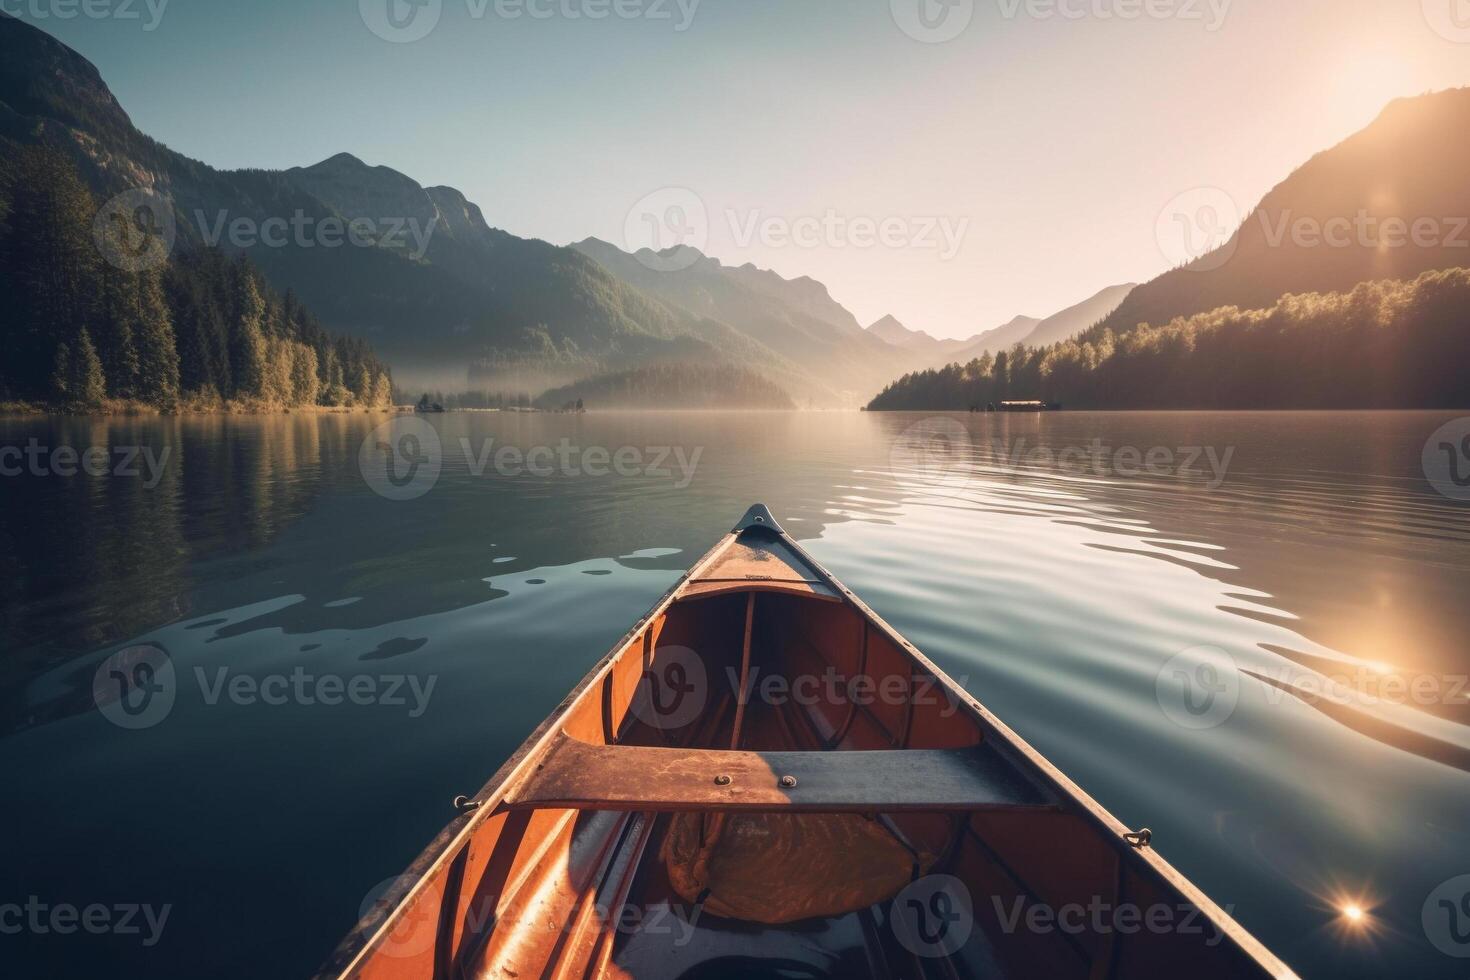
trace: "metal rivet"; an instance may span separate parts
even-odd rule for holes
[[[797,787],[797,779],[793,776],[787,775],[780,778],[780,785],[784,788],[788,789]]]
[[[714,780],[715,784],[721,786],[726,786],[731,784],[732,780],[730,776],[721,774],[716,776]]]

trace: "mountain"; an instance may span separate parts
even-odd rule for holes
[[[1014,318],[1004,325],[984,332],[971,339],[966,346],[947,355],[943,360],[966,363],[987,353],[995,353],[1007,349],[1024,340],[1043,322],[1039,319],[1022,315]]]
[[[659,255],[646,251],[634,254],[598,239],[590,238],[571,246],[616,277],[673,308],[726,325],[762,345],[813,379],[818,387],[800,392],[800,401],[834,405],[859,405],[880,388],[898,365],[917,363],[914,357],[862,328],[852,314],[833,299],[825,286],[809,278],[788,279],[749,264],[734,268],[687,246]]]
[[[1138,285],[1131,283],[1107,288],[1080,303],[1043,320],[1022,341],[1029,346],[1044,347],[1072,338],[1102,321],[1116,310]]]
[[[1312,159],[1272,190],[1223,247],[1135,289],[1105,323],[1120,332],[1144,322],[1163,326],[1173,319],[1230,306],[1246,309],[1269,308],[1287,293],[1347,292],[1359,283],[1381,279],[1410,280],[1427,271],[1470,266],[1470,137],[1470,89],[1458,89],[1393,101],[1368,127]],[[1384,226],[1390,221],[1402,222],[1398,231]],[[1413,239],[1416,222],[1420,225],[1419,241]]]
[[[866,328],[872,334],[894,346],[907,349],[924,349],[939,344],[938,340],[925,332],[910,330],[890,314]]]
[[[964,411],[1008,400],[1042,400],[1084,410],[1196,410],[1461,409],[1466,402],[1464,377],[1470,370],[1470,345],[1465,344],[1465,311],[1470,308],[1470,269],[1456,268],[1421,274],[1417,279],[1366,282],[1342,293],[1288,295],[1270,308],[1246,311],[1231,306],[1114,336],[1100,324],[1051,349],[1026,346],[1012,353],[1003,364],[950,364],[940,369],[911,373],[894,382],[868,406],[870,411]]]
[[[175,224],[179,250],[209,243],[248,254],[278,291],[292,290],[333,330],[369,339],[394,368],[400,385],[462,388],[468,372],[480,387],[537,390],[599,372],[668,360],[720,363],[768,363],[784,382],[796,384],[805,376],[762,343],[720,322],[666,305],[617,278],[577,251],[517,237],[489,226],[478,208],[450,187],[425,188],[403,174],[341,154],[314,166],[284,171],[222,171],[191,160],[137,131],[92,64],[50,36],[8,15],[0,15],[0,178],[7,177],[21,146],[42,143],[70,157],[100,202],[135,188],[150,188],[164,203],[159,218]],[[361,243],[343,243],[342,227],[355,219],[372,232]],[[267,243],[264,232],[272,221],[280,224],[281,238]],[[239,224],[254,232],[242,238],[233,231]]]
[[[787,393],[759,372],[732,366],[711,366],[680,363],[645,366],[627,371],[600,375],[545,392],[537,401],[537,407],[554,410],[579,402],[592,410],[611,409],[749,409],[790,410],[797,407]]]
[[[923,355],[929,358],[944,356],[967,346],[977,338],[967,340],[955,339],[939,339],[923,331],[910,330],[892,315],[888,315],[866,328],[869,333],[896,347]]]

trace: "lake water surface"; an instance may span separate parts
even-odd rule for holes
[[[96,935],[33,928],[0,936],[0,955],[27,977],[103,975],[254,980],[309,976],[354,922],[375,885],[401,871],[449,818],[452,797],[476,790],[586,670],[753,502],[760,501],[831,570],[1128,825],[1152,828],[1156,848],[1305,977],[1466,976],[1470,923],[1440,885],[1470,871],[1470,506],[1435,492],[1420,455],[1448,414],[1061,414],[1037,416],[734,414],[446,415],[412,423],[434,431],[385,440],[421,468],[385,470],[375,430],[386,416],[0,421],[0,447],[35,447],[19,475],[0,476],[0,638],[9,669],[0,680],[0,748],[6,791],[0,902],[168,908],[161,929]],[[167,652],[173,694],[133,716],[93,688],[113,654],[144,643]],[[73,475],[56,447],[111,447]],[[342,680],[337,699],[312,695],[323,676]],[[1339,914],[1350,903],[1368,912],[1356,927]]]

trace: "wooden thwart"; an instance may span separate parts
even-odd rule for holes
[[[1051,808],[1054,803],[984,746],[959,749],[892,751],[754,752],[591,745],[563,735],[548,750],[538,768],[506,796],[507,809],[554,808],[656,812],[742,810],[753,811],[882,813]]]

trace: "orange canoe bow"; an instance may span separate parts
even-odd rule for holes
[[[1150,835],[1122,824],[897,633],[786,534],[763,506],[756,506],[619,642],[473,799],[456,801],[461,812],[345,939],[319,976],[324,980],[465,980],[523,978],[905,977],[1212,978],[1293,977],[1290,970],[1152,849]]]

